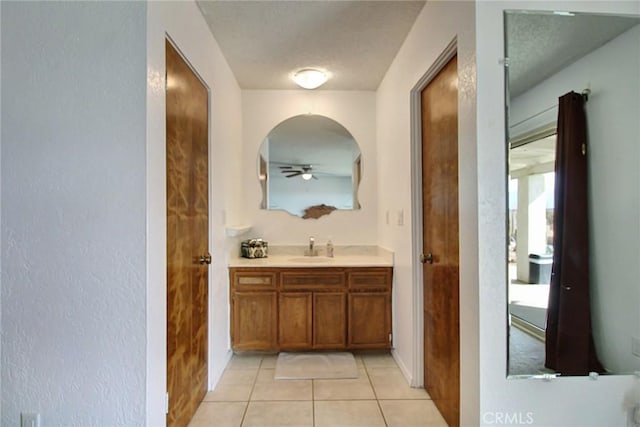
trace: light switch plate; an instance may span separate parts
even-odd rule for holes
[[[21,427],[40,427],[40,414],[36,413],[21,413]]]
[[[640,357],[640,338],[638,337],[632,337],[632,354],[638,357]]]
[[[627,427],[640,427],[640,403],[637,404],[637,405],[629,410],[629,413],[627,423]]]

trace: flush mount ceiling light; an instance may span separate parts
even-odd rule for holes
[[[319,87],[325,83],[329,79],[329,75],[327,72],[317,69],[310,68],[306,68],[295,72],[292,78],[296,84],[305,89],[314,89]]]

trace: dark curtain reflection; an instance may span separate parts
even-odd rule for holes
[[[555,172],[554,241],[553,265],[549,295],[546,332],[546,357],[545,366],[564,375],[585,375],[591,372],[605,372],[597,357],[593,340],[591,322],[589,272],[589,234],[586,114],[584,108],[585,100],[582,94],[571,92],[559,98],[559,104]]]

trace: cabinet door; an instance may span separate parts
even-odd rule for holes
[[[349,293],[348,316],[348,348],[390,348],[391,320],[390,293],[363,293]]]
[[[281,292],[279,298],[279,345],[281,349],[310,349],[312,345],[312,292]]]
[[[236,350],[272,350],[277,349],[277,292],[273,291],[269,292],[235,292],[232,301],[232,348]]]
[[[343,291],[342,293],[314,293],[313,298],[313,340],[314,348],[321,349],[343,349],[346,345],[346,295]]]

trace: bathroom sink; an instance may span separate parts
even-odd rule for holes
[[[328,262],[333,259],[331,258],[319,256],[302,256],[304,257],[300,257],[290,258],[288,261],[296,263],[323,263]]]

